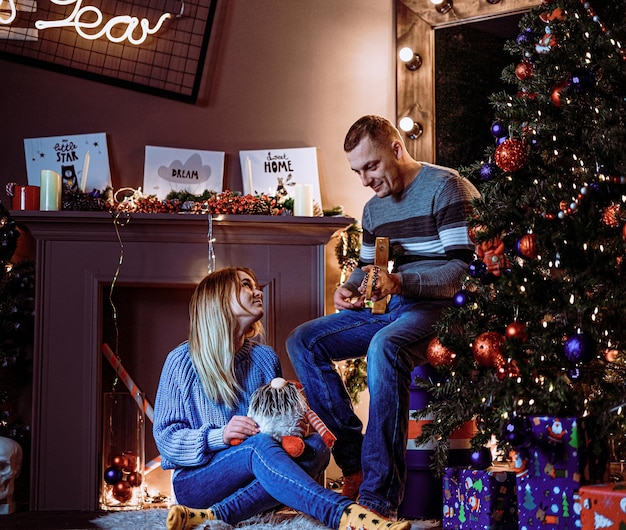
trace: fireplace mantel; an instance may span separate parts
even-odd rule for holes
[[[33,400],[30,509],[38,511],[57,510],[95,510],[98,504],[100,432],[100,404],[102,389],[103,308],[106,302],[106,293],[113,283],[129,296],[134,287],[157,289],[159,294],[192,288],[207,272],[209,221],[205,214],[123,214],[116,218],[106,212],[68,212],[16,211],[10,213],[20,226],[30,232],[36,243],[36,303],[33,375]],[[286,337],[296,325],[324,314],[325,248],[334,233],[350,225],[354,219],[341,217],[314,217],[223,215],[211,218],[217,267],[232,265],[248,266],[255,271],[263,288],[266,304],[265,324],[268,342],[276,349],[287,377],[293,376],[284,347]],[[147,388],[142,388],[149,396],[169,348],[162,338],[185,333],[183,318],[173,316],[166,312],[154,317],[160,324],[131,341],[132,350],[143,356],[141,360],[121,358]],[[129,323],[131,329],[141,330],[144,318]]]

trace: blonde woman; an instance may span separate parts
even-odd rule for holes
[[[206,521],[218,519],[233,525],[256,514],[285,505],[302,512],[333,528],[361,528],[365,530],[409,530],[410,522],[391,522],[359,506],[349,499],[321,486],[313,477],[319,476],[329,462],[329,450],[317,433],[307,436],[304,454],[292,459],[270,435],[259,433],[256,423],[246,415],[253,391],[281,374],[279,361],[272,348],[251,340],[263,330],[260,321],[264,313],[262,295],[254,271],[240,267],[227,267],[209,274],[197,286],[190,303],[190,339],[171,351],[164,364],[155,401],[154,436],[165,469],[173,469],[173,488],[178,504],[171,507],[167,521],[168,530],[187,530]],[[232,440],[244,440],[239,445],[231,445]]]

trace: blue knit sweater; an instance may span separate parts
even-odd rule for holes
[[[208,400],[189,355],[188,341],[183,343],[169,353],[163,367],[155,400],[153,434],[158,449],[162,457],[162,468],[167,469],[196,466],[208,463],[216,452],[230,447],[223,442],[224,427],[234,415],[247,415],[250,397],[254,390],[282,374],[278,358],[272,348],[247,339],[243,347],[235,355],[235,372],[237,380],[242,388],[237,407],[230,410],[227,406]]]

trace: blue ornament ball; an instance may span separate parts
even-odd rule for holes
[[[532,29],[528,28],[521,33],[517,36],[516,41],[518,45],[523,46],[527,46],[535,43],[536,39],[533,33]]]
[[[497,121],[492,124],[491,128],[491,132],[494,137],[499,138],[503,137],[507,135],[507,130],[505,126],[500,122]]]
[[[582,94],[587,92],[595,86],[596,82],[596,74],[590,69],[582,67],[574,70],[570,77],[569,85],[574,93]]]
[[[582,377],[582,373],[580,369],[581,368],[575,367],[568,371],[569,378],[574,382],[579,381]]]
[[[585,363],[590,361],[596,356],[596,344],[592,338],[588,335],[583,333],[578,333],[567,339],[564,345],[564,352],[567,359],[573,363]]]
[[[492,162],[488,162],[481,165],[480,171],[480,176],[482,180],[487,181],[491,180],[496,177],[497,173],[497,169],[498,169],[496,164]]]
[[[470,262],[468,266],[468,272],[471,277],[479,279],[485,277],[487,273],[487,265],[481,260],[477,259]]]
[[[456,307],[460,308],[464,306],[468,303],[470,299],[470,295],[468,291],[462,289],[456,293],[453,298],[453,302]]]
[[[118,483],[122,480],[123,476],[122,470],[114,466],[109,466],[111,467],[106,468],[104,472],[104,479],[106,483],[110,485],[114,485]]]
[[[531,426],[527,418],[523,416],[515,416],[506,424],[504,426],[502,430],[502,439],[513,447],[518,448],[525,446],[531,435],[532,431]]]
[[[492,465],[492,457],[491,452],[486,446],[471,452],[469,457],[470,461],[470,466],[474,469],[478,469],[483,470],[487,468]]]

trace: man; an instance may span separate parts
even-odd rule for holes
[[[294,368],[306,391],[310,404],[338,439],[332,452],[344,476],[343,494],[355,499],[360,495],[359,504],[393,520],[403,496],[406,477],[405,455],[409,420],[409,390],[413,366],[425,363],[425,346],[434,335],[433,325],[459,289],[475,247],[469,238],[466,221],[471,211],[471,200],[479,196],[475,187],[453,170],[416,161],[407,152],[400,133],[388,120],[377,116],[364,116],[352,125],[345,138],[344,149],[352,169],[375,194],[365,205],[362,218],[363,238],[359,265],[334,294],[334,303],[339,312],[299,325],[287,339],[287,349]],[[333,362],[365,356],[367,360],[367,377],[370,401],[367,431],[362,435],[362,423],[353,412],[352,403]],[[372,302],[390,296],[386,313],[374,314],[366,306],[364,281],[374,262],[376,237],[389,237],[393,270],[377,269],[377,280],[371,296]]]

